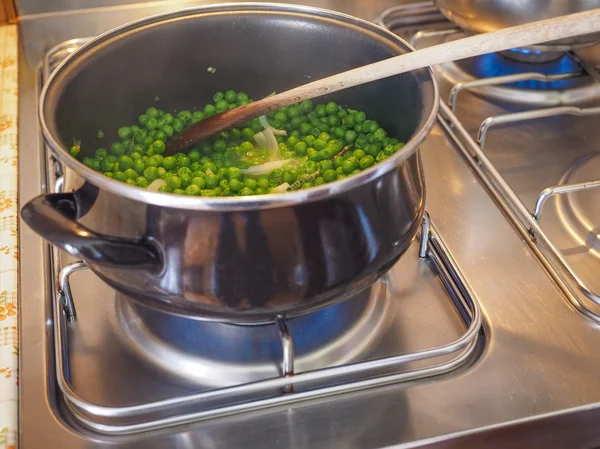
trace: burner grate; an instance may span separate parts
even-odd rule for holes
[[[476,353],[477,343],[482,332],[483,317],[480,307],[471,289],[427,215],[425,215],[420,233],[419,258],[430,261],[465,323],[466,331],[456,341],[421,351],[297,373],[295,372],[294,337],[289,331],[285,317],[281,317],[273,324],[277,327],[282,349],[281,376],[244,384],[173,397],[160,401],[117,407],[106,406],[93,403],[80,396],[71,385],[70,377],[68,327],[76,323],[76,304],[70,289],[69,278],[75,272],[88,269],[82,260],[65,266],[59,274],[59,290],[54,298],[55,343],[57,384],[68,407],[75,419],[88,428],[103,434],[125,435],[255,410],[278,406],[407,381],[426,378],[450,372],[465,364]],[[421,368],[407,370],[407,365],[419,361],[427,361],[433,363]],[[452,355],[449,360],[438,363],[437,358]]]

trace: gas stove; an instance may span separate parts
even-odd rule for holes
[[[595,379],[600,362],[595,350],[600,341],[599,256],[598,175],[600,132],[593,124],[600,112],[599,46],[582,49],[518,49],[518,55],[491,55],[435,68],[443,98],[437,125],[421,148],[427,189],[427,212],[419,238],[381,282],[352,299],[310,315],[253,327],[200,322],[144,309],[104,284],[82,263],[43,242],[24,225],[20,227],[21,256],[21,447],[242,447],[249,448],[292,447],[476,447],[593,447],[600,439],[590,422],[600,417],[600,387]],[[173,2],[24,17],[20,25],[23,47],[20,69],[20,204],[43,191],[60,191],[62,171],[41,141],[35,115],[36,99],[44,80],[62,59],[93,35],[136,18],[190,4]],[[422,48],[463,34],[439,14],[430,2],[327,2],[312,4],[376,21]]]

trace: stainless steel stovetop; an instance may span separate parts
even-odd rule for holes
[[[600,48],[594,46],[543,64],[519,64],[501,55],[436,68],[444,101],[437,125],[421,149],[427,185],[427,209],[432,221],[426,220],[420,238],[383,281],[367,293],[317,315],[255,328],[214,325],[199,330],[191,323],[154,317],[117,295],[77,261],[47,246],[24,225],[20,227],[21,291],[20,445],[24,448],[161,447],[327,448],[438,447],[593,447],[600,444],[600,433],[595,425],[600,416],[600,361],[596,349],[600,343],[599,271],[600,173],[599,83],[589,74],[600,62]],[[40,141],[35,110],[41,79],[81,41],[61,42],[96,34],[130,20],[177,7],[190,6],[189,2],[168,2],[23,17],[21,24],[22,54],[20,65],[20,204],[42,191],[60,189],[60,173]],[[336,1],[303,2],[378,21],[421,47],[461,35],[427,3]]]

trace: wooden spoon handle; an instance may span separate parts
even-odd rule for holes
[[[390,58],[321,79],[234,109],[207,118],[185,130],[168,143],[166,151],[170,154],[183,149],[220,131],[248,121],[256,117],[298,102],[414,70],[489,53],[503,51],[518,47],[523,47],[542,42],[547,42],[600,31],[600,8],[503,29],[493,32],[474,35]]]

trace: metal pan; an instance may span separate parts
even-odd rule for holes
[[[238,4],[194,8],[145,19],[104,34],[71,55],[51,77],[43,90],[40,109],[41,130],[52,152],[65,167],[64,193],[38,196],[23,207],[22,217],[36,232],[67,251],[84,259],[98,276],[119,291],[141,303],[172,313],[204,319],[234,322],[257,322],[314,311],[353,295],[375,282],[405,251],[417,233],[424,209],[425,189],[418,147],[433,126],[438,106],[437,89],[431,71],[425,69],[350,89],[324,99],[366,111],[392,134],[407,142],[402,150],[359,175],[311,189],[282,194],[251,197],[208,198],[156,193],[115,181],[89,169],[69,155],[67,143],[74,137],[82,140],[82,151],[95,151],[97,129],[113,130],[124,123],[131,123],[158,96],[161,109],[177,110],[207,103],[214,92],[234,88],[257,98],[315,79],[412,50],[404,41],[372,24],[347,16],[323,10],[272,4]]]

